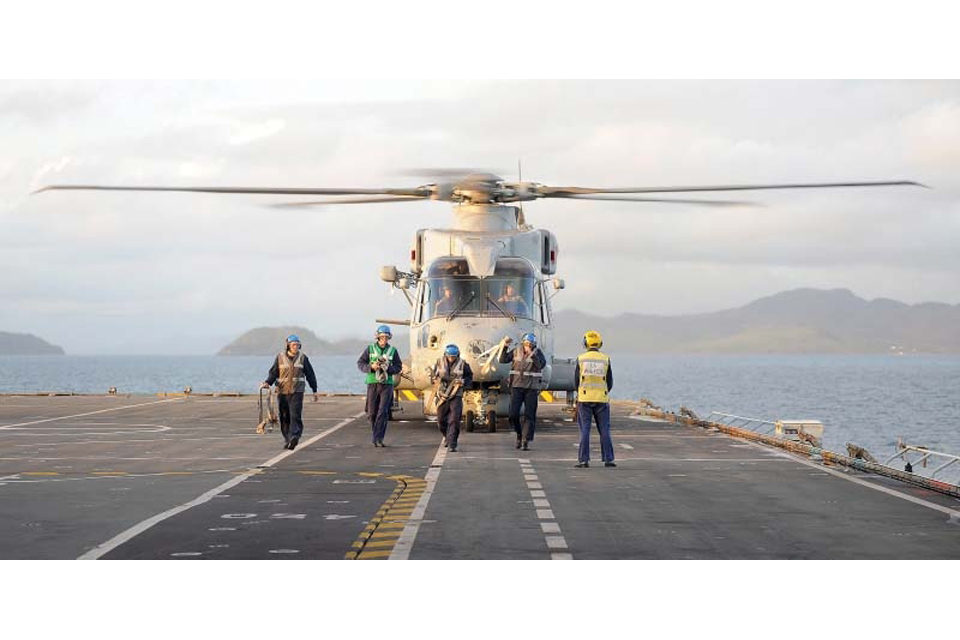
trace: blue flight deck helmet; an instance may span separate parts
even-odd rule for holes
[[[377,329],[375,335],[378,339],[379,336],[384,334],[390,338],[392,338],[392,333],[388,325],[380,325]]]
[[[457,345],[453,344],[448,344],[445,348],[444,352],[445,356],[459,357],[460,351]]]
[[[536,336],[532,333],[525,333],[522,337],[521,342],[528,342],[535,347],[537,346],[537,341]]]
[[[300,338],[295,334],[290,334],[286,339],[287,344],[293,343],[297,343],[302,345]]]

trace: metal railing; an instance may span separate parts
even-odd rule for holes
[[[776,423],[771,421],[728,414],[714,411],[707,416],[706,421],[721,424],[725,426],[734,427],[745,429],[761,434],[769,434],[774,431],[776,427]]]
[[[901,439],[897,445],[898,451],[883,462],[884,466],[889,466],[896,458],[901,458],[905,463],[905,471],[933,478],[948,468],[960,461],[960,456],[940,452],[921,446],[905,444]],[[928,463],[932,464],[939,463],[935,468],[928,472],[917,470],[918,466],[924,469],[928,468]],[[955,472],[951,475],[955,481],[960,473],[960,466],[956,466],[950,471]],[[945,479],[941,477],[936,479]]]

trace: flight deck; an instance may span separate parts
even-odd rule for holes
[[[7,559],[554,559],[960,559],[960,502],[955,498],[707,429],[636,415],[634,403],[614,403],[612,432],[617,468],[603,467],[596,430],[591,437],[591,468],[575,469],[579,431],[559,404],[541,404],[536,436],[529,452],[515,449],[515,436],[503,422],[496,433],[462,433],[457,453],[443,448],[436,423],[424,420],[416,403],[407,403],[388,428],[385,448],[374,448],[362,397],[330,396],[304,404],[304,434],[296,451],[285,451],[279,432],[256,435],[257,397],[1,396],[0,401],[0,558]]]

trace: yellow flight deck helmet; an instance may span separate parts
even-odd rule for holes
[[[595,348],[599,349],[604,344],[600,333],[591,330],[585,333],[583,339],[583,344],[586,349]]]

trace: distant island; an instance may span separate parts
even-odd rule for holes
[[[582,352],[582,333],[590,328],[603,334],[606,352],[620,354],[960,354],[960,305],[929,303],[910,305],[888,299],[865,300],[846,289],[796,289],[761,298],[741,307],[709,313],[672,316],[626,313],[613,317],[603,317],[572,310],[554,312],[555,354],[561,357],[572,357]],[[283,346],[286,335],[296,333],[301,337],[306,353],[321,355],[357,355],[370,340],[360,338],[329,342],[303,327],[255,328],[222,349],[218,355],[273,355]],[[405,330],[392,341],[404,354],[409,348]]]
[[[65,353],[61,347],[51,344],[40,338],[31,334],[12,333],[0,331],[0,355],[64,355]]]
[[[287,335],[294,334],[300,338],[303,350],[309,356],[318,355],[358,355],[372,340],[358,338],[330,341],[319,338],[316,334],[307,328],[295,326],[261,327],[248,331],[220,350],[216,355],[225,356],[256,355],[261,356],[273,356],[284,346]],[[406,351],[405,334],[394,339],[402,353]]]

